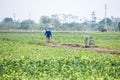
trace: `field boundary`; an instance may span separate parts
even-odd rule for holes
[[[61,46],[73,49],[84,49],[93,51],[101,53],[108,53],[120,55],[120,50],[110,49],[103,48],[96,46],[92,46],[84,47],[83,45],[77,44],[63,43],[59,43],[56,42],[52,43],[48,43],[47,46],[54,47],[60,47]]]

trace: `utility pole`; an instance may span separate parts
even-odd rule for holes
[[[104,29],[108,30],[107,29],[107,5],[105,3],[105,20]]]
[[[13,18],[14,28],[15,30],[15,21],[16,23],[15,18],[15,13],[13,13]]]
[[[32,26],[31,25],[31,12],[29,12],[29,25],[30,29]],[[33,32],[33,28],[32,27],[32,32]]]
[[[29,12],[29,21],[31,17],[31,12]]]

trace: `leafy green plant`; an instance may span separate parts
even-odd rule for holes
[[[98,53],[93,51],[91,51],[84,49],[73,49],[61,46],[57,47],[46,46],[44,34],[42,33],[0,33],[0,79],[11,80],[21,79],[28,80],[55,80],[105,80],[119,80],[120,78],[120,66],[120,56],[118,55]],[[119,42],[119,33],[90,33],[94,38],[96,42],[97,45],[101,47],[118,49],[120,47]],[[76,43],[83,44],[83,34],[85,33],[54,33],[53,37],[52,38],[52,42],[69,43]],[[114,45],[110,48],[109,45]],[[70,35],[72,36],[70,38],[69,34]]]

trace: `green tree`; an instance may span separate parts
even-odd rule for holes
[[[98,30],[100,30],[100,31],[104,29],[105,19],[103,19],[99,22],[98,23]],[[107,27],[111,26],[112,24],[112,20],[108,18],[106,19],[107,21]]]
[[[0,24],[0,29],[3,30],[9,30],[14,28],[14,23],[12,18],[5,17],[7,18],[4,18],[2,22]]]
[[[120,33],[120,22],[118,22],[118,29]]]
[[[32,29],[34,24],[35,24],[34,21],[30,20],[25,20],[21,22],[21,27],[19,28],[25,30]]]
[[[47,16],[42,16],[40,19],[40,23],[47,24],[49,24],[51,22],[49,17]]]
[[[6,17],[8,18],[4,18],[3,22],[9,23],[7,22],[13,22],[13,20],[14,19],[10,18]]]

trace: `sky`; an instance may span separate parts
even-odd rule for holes
[[[96,17],[99,18],[104,18],[105,16],[105,3],[107,6],[107,17],[111,18],[109,17],[113,16],[114,17],[119,17],[120,19],[120,0],[0,0],[0,21],[2,21],[5,17],[9,17],[14,18],[17,20],[22,20],[29,19],[29,18],[37,22],[39,21],[41,15],[42,16],[51,16],[53,14],[71,14],[79,17],[80,18],[90,18],[91,16],[91,14],[94,10],[95,11]]]

